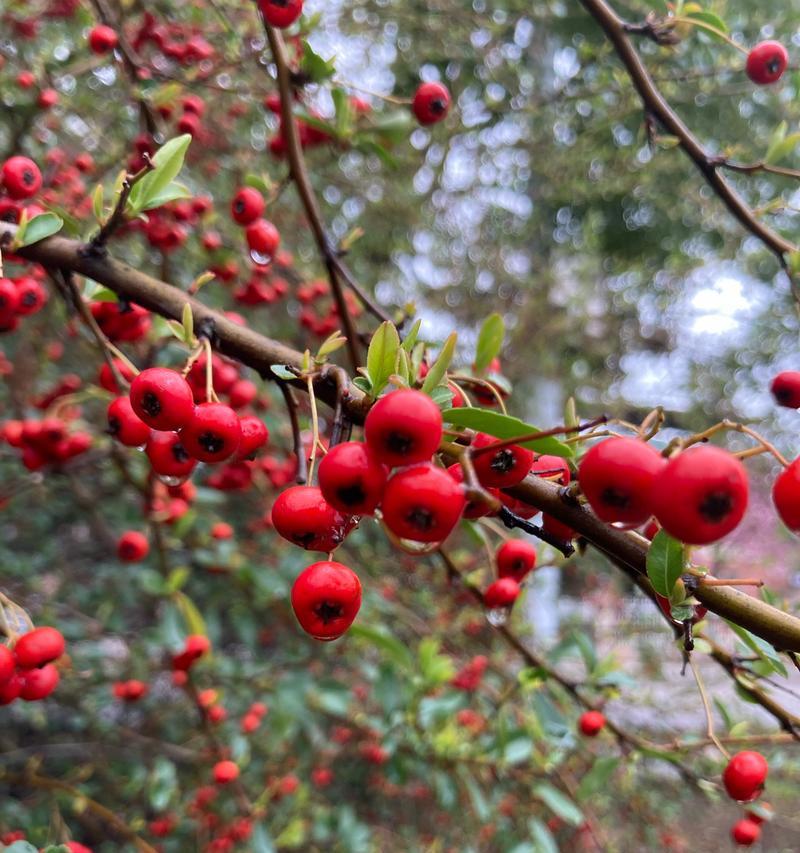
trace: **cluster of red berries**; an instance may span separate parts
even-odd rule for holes
[[[195,72],[200,80],[213,73],[213,64],[208,61],[215,57],[215,50],[205,37],[204,30],[200,25],[188,26],[184,23],[159,21],[151,11],[147,11],[143,14],[141,23],[131,38],[131,46],[141,58],[147,45],[152,45],[164,57],[185,67],[196,67]],[[151,64],[160,65],[159,57],[151,57]],[[148,69],[140,69],[138,73],[148,74]],[[159,109],[163,117],[168,118],[170,113],[165,114]]]
[[[60,677],[54,662],[64,654],[65,648],[64,638],[59,631],[51,627],[35,628],[19,637],[12,648],[0,644],[0,705],[7,705],[20,698],[26,701],[39,701],[50,695],[58,685]]]
[[[299,324],[313,334],[324,339],[342,327],[338,307],[333,299],[329,298],[330,286],[328,282],[323,280],[315,280],[298,287],[295,294],[297,299],[303,306],[298,316]],[[361,304],[351,291],[347,290],[343,294],[348,314],[356,321],[364,311]]]
[[[722,778],[724,787],[731,799],[744,803],[749,803],[761,796],[768,773],[768,763],[760,753],[753,751],[743,751],[734,755],[725,767]],[[732,837],[739,846],[750,846],[759,840],[761,833],[761,825],[765,819],[764,814],[769,814],[772,810],[764,803],[759,811],[748,810],[744,818],[738,821],[732,829]]]
[[[45,304],[47,300],[47,292],[38,279],[29,275],[16,278],[0,278],[0,333],[10,332],[16,330],[22,317],[37,313]]]
[[[517,599],[521,590],[521,585],[525,578],[535,567],[537,555],[535,547],[528,541],[513,539],[504,542],[498,549],[495,556],[498,578],[486,588],[483,596],[485,606],[491,610],[511,607]]]
[[[231,215],[235,223],[245,228],[245,237],[251,253],[260,264],[267,264],[274,257],[280,244],[280,235],[274,224],[262,217],[266,204],[264,197],[258,190],[252,187],[242,187],[234,196],[231,203]]]
[[[150,312],[140,306],[129,302],[107,301],[93,301],[89,307],[92,315],[105,335],[113,342],[134,342],[142,340],[150,330],[152,325],[152,318]]]
[[[22,464],[30,471],[37,471],[47,466],[59,466],[84,453],[92,446],[92,435],[83,431],[70,431],[70,424],[61,417],[50,416],[38,420],[30,418],[23,421],[13,420],[4,422],[0,435],[7,444],[20,450]]]
[[[729,533],[740,523],[748,504],[748,479],[746,469],[739,459],[721,448],[707,444],[690,447],[667,460],[652,446],[639,439],[616,437],[595,444],[580,461],[578,480],[582,491],[597,516],[604,521],[631,527],[643,525],[653,516],[669,535],[687,544],[702,545],[713,543]]]
[[[263,103],[266,110],[274,114],[278,120],[277,132],[270,138],[268,146],[270,152],[276,159],[282,159],[287,155],[288,143],[284,125],[280,97],[276,94],[271,94],[266,96]],[[298,139],[303,150],[317,147],[332,141],[332,137],[324,130],[297,117],[293,119],[296,128]],[[296,56],[294,61],[299,62],[302,57],[303,48],[301,41],[294,44]],[[310,116],[316,119],[324,119],[319,112],[309,105],[307,109]]]

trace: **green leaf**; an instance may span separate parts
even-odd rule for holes
[[[422,640],[418,649],[419,670],[424,680],[432,685],[445,683],[451,680],[455,673],[455,667],[452,660],[448,656],[439,654],[440,642],[436,638],[428,637]]]
[[[542,801],[553,813],[566,822],[573,826],[580,826],[584,819],[582,812],[566,795],[549,783],[543,782],[536,785],[531,792],[533,797]]]
[[[487,369],[492,361],[499,353],[502,346],[505,330],[503,318],[499,313],[492,313],[484,322],[479,333],[473,367],[476,373],[481,373]]]
[[[181,566],[172,570],[165,581],[165,592],[176,592],[184,586],[190,575],[190,569],[185,566]]]
[[[376,120],[374,126],[375,132],[382,137],[393,143],[401,143],[406,141],[408,137],[412,123],[411,115],[409,109],[393,111],[382,115]]]
[[[559,853],[559,848],[552,834],[545,824],[539,818],[534,818],[529,821],[528,825],[531,836],[531,840],[534,842],[536,853]]]
[[[765,163],[772,165],[776,164],[794,152],[800,142],[800,133],[794,133],[789,135],[778,144],[773,147],[771,146],[765,157]]]
[[[685,17],[704,22],[724,34],[728,35],[728,28],[723,19],[713,12],[703,10],[699,11],[689,11],[685,12]],[[706,31],[713,37],[713,33]]]
[[[414,669],[414,660],[408,647],[398,639],[384,631],[362,624],[357,623],[351,626],[348,633],[352,637],[365,640],[373,647],[382,651],[398,665],[407,669]]]
[[[443,412],[443,419],[448,423],[486,433],[500,439],[514,438],[536,432],[538,428],[513,417],[489,410],[474,407],[448,409]],[[522,446],[533,450],[538,453],[568,458],[574,455],[572,447],[551,436],[538,439],[533,439],[523,442]]]
[[[457,341],[457,332],[452,332],[445,341],[436,360],[429,370],[422,385],[422,391],[429,395],[440,383],[444,379],[448,367],[452,359]]]
[[[787,135],[788,125],[785,120],[779,123],[770,136],[768,147],[764,159],[768,163],[772,163],[775,153],[782,145]]]
[[[189,634],[195,634],[206,635],[206,626],[203,618],[193,601],[183,592],[177,591],[173,594],[173,598],[184,620]]]
[[[194,335],[194,324],[192,308],[190,304],[186,303],[183,307],[182,314],[182,324],[184,332],[184,339],[187,344],[192,342]]]
[[[128,215],[134,216],[140,212],[153,208],[160,197],[166,193],[169,186],[177,176],[182,168],[185,156],[192,139],[191,134],[184,134],[166,142],[152,157],[151,162],[154,168],[135,184],[128,198],[127,211]]]
[[[144,210],[157,208],[176,200],[180,199],[191,198],[192,194],[184,185],[176,182],[172,182],[157,195],[150,198]]]
[[[771,670],[787,678],[789,673],[779,655],[771,645],[761,638],[754,635],[742,627],[728,620],[725,620],[730,628],[749,649],[770,666]]]
[[[364,138],[362,134],[354,140],[355,147],[363,153],[369,155],[375,155],[386,166],[392,169],[397,168],[399,164],[398,160],[381,144],[371,139]]]
[[[346,92],[340,88],[334,88],[331,94],[334,103],[335,111],[335,123],[336,135],[341,138],[349,136],[351,132],[353,124],[354,112],[350,99]]]
[[[581,779],[576,793],[576,797],[580,802],[607,788],[609,782],[620,761],[619,757],[607,756],[597,758],[591,768]]]
[[[670,596],[677,581],[686,567],[686,558],[683,544],[669,536],[665,531],[660,530],[654,538],[648,551],[646,562],[647,574],[656,592],[665,597]]]
[[[275,364],[270,366],[271,372],[279,378],[285,380],[289,381],[297,379],[297,375],[284,365]]]
[[[103,221],[104,211],[104,189],[102,183],[98,183],[93,194],[92,201],[93,214],[98,222]]]
[[[18,247],[28,246],[36,243],[59,232],[63,226],[63,221],[60,217],[53,213],[44,213],[30,219],[22,230],[22,234],[18,231],[17,238],[15,242]]]
[[[347,339],[337,330],[328,337],[320,346],[315,357],[315,361],[324,361],[328,356],[342,347],[345,343]]]
[[[411,353],[417,340],[421,325],[422,320],[418,319],[414,324],[404,339],[401,345],[406,352]]]
[[[502,756],[503,760],[506,764],[513,765],[522,763],[528,760],[533,752],[533,743],[531,739],[527,737],[519,737],[511,740],[504,745]]]
[[[335,66],[332,60],[326,60],[315,52],[307,40],[302,40],[302,59],[300,65],[300,70],[309,78],[311,82],[321,82],[332,77],[336,71]]]
[[[370,342],[367,355],[367,369],[372,385],[372,395],[377,396],[386,385],[389,378],[395,371],[400,343],[398,332],[394,325],[389,321],[385,321],[375,332]]]

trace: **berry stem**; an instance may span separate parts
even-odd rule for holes
[[[707,735],[720,752],[726,759],[730,759],[730,754],[717,737],[714,731],[714,725],[713,716],[708,699],[703,680],[692,656],[687,654],[687,658],[698,688],[706,715],[707,727]]]
[[[185,379],[189,374],[194,365],[205,350],[205,338],[190,354],[184,367],[180,375]]]
[[[212,351],[210,339],[205,336],[202,340],[202,346],[206,355],[206,397],[209,402],[220,402],[214,390],[213,383],[213,374]]]
[[[701,28],[715,35],[746,56],[749,52],[748,49],[737,43],[725,33],[712,25],[695,18],[679,16],[671,16],[671,20],[680,23]]]
[[[529,441],[536,440],[561,434],[588,430],[594,427],[608,422],[607,416],[602,415],[597,418],[576,426],[560,426],[544,431],[538,431],[498,441],[470,451],[473,457],[489,452],[493,452],[503,448]],[[632,426],[635,431],[639,429]]]
[[[312,376],[308,376],[306,380],[310,404],[312,425],[312,443],[308,469],[308,482],[312,482],[313,478],[316,459],[317,446],[319,442],[319,425],[318,414],[314,389],[314,381]]]

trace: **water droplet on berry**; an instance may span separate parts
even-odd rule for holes
[[[250,252],[250,256],[254,263],[258,265],[265,266],[270,264],[273,260],[273,256],[269,254],[261,253],[251,250]]]
[[[501,627],[507,623],[509,613],[509,609],[504,607],[499,608],[493,608],[486,611],[486,618],[488,623],[494,627]]]
[[[178,486],[185,482],[189,478],[186,476],[181,477],[177,476],[159,475],[158,479],[165,485],[171,487]]]

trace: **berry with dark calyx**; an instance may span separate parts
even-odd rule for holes
[[[277,228],[269,221],[262,219],[257,219],[247,226],[245,233],[246,240],[251,251],[256,254],[271,259],[277,251],[280,244],[280,235]]]
[[[134,411],[140,419],[154,430],[169,431],[179,431],[193,419],[195,406],[192,390],[187,381],[177,371],[156,367],[144,370],[133,379],[130,390],[130,399]]]
[[[237,451],[241,438],[241,429],[238,415],[232,408],[222,403],[208,402],[198,405],[194,410],[194,416],[180,432],[181,441],[191,456],[201,461],[209,463],[220,462],[230,457]]]
[[[265,20],[272,26],[283,29],[292,25],[301,15],[303,8],[303,0],[259,0],[258,5]]]
[[[143,422],[133,410],[129,396],[115,398],[109,405],[107,412],[109,434],[122,444],[129,447],[143,447],[147,442],[150,436],[151,430],[149,426]]]
[[[781,406],[794,409],[800,408],[800,371],[783,371],[774,377],[770,386],[771,392],[777,403]]]
[[[400,389],[387,394],[374,403],[367,415],[364,428],[366,442],[379,462],[392,466],[408,465],[429,460],[438,447],[442,436],[442,415],[436,403],[423,392],[411,389]]]
[[[0,172],[0,177],[7,193],[12,199],[17,200],[31,197],[38,192],[42,184],[42,176],[39,168],[33,160],[23,156],[14,156],[5,161]]]
[[[586,736],[591,737],[597,736],[601,730],[605,727],[606,721],[604,716],[601,712],[592,710],[584,712],[580,717],[578,725],[581,733]]]
[[[327,502],[318,487],[297,485],[289,488],[279,494],[272,507],[271,516],[272,522],[276,530],[282,537],[304,549],[329,553],[339,546],[352,528],[354,522],[352,518],[336,509]]]
[[[722,780],[727,793],[732,799],[742,802],[748,802],[757,798],[763,789],[768,773],[768,765],[766,759],[758,752],[746,750],[735,754],[729,761],[723,773]]]
[[[390,478],[386,486],[381,507],[384,522],[391,532],[401,538],[417,542],[440,542],[447,538],[460,518],[466,503],[463,488],[444,470],[429,464],[420,464],[399,471]]]
[[[264,211],[265,207],[265,201],[263,196],[257,189],[250,187],[242,187],[234,196],[231,203],[231,216],[236,223],[243,226],[249,225],[260,217]]]
[[[579,464],[578,482],[591,507],[600,519],[607,522],[622,522],[632,526],[644,523],[652,513],[652,488],[656,475],[666,467],[666,460],[650,445],[638,439],[616,437],[601,441],[590,448]]]
[[[445,118],[449,110],[451,100],[449,91],[443,84],[435,82],[427,82],[420,85],[415,92],[412,104],[412,111],[421,125],[428,125],[436,123]]]
[[[496,554],[496,559],[499,578],[510,577],[520,583],[526,575],[534,569],[536,562],[537,555],[535,547],[528,541],[517,539],[510,539],[502,544]]]
[[[22,669],[31,669],[44,666],[62,656],[65,649],[65,642],[61,633],[57,629],[47,626],[36,628],[20,637],[14,647],[14,655],[18,666]]]
[[[92,28],[89,33],[88,42],[91,51],[97,55],[107,53],[115,48],[118,43],[118,37],[116,31],[110,26],[100,24]]]
[[[5,684],[11,678],[14,673],[16,664],[14,655],[11,649],[7,645],[0,644],[0,685]]]
[[[24,276],[16,281],[17,298],[16,313],[20,316],[29,316],[39,311],[47,303],[47,292],[38,280],[30,276]]]
[[[219,785],[223,785],[230,784],[238,778],[240,772],[238,767],[235,762],[228,760],[224,760],[216,763],[213,768],[213,777],[215,782]]]
[[[19,697],[26,701],[39,701],[50,695],[56,688],[60,680],[59,672],[53,664],[47,664],[39,668],[20,671],[22,682]]]
[[[295,615],[303,630],[315,639],[329,641],[337,639],[349,628],[358,613],[361,603],[361,584],[356,574],[348,567],[333,561],[321,561],[308,566],[296,579],[291,590],[291,602]]]
[[[671,459],[654,480],[652,499],[652,511],[664,530],[671,536],[688,544],[703,545],[715,542],[730,532],[739,524],[747,508],[749,487],[746,469],[740,460],[721,448],[711,445],[690,447]]]
[[[17,288],[12,280],[7,278],[0,278],[0,326],[5,326],[13,322],[18,312],[19,296]]]
[[[479,453],[473,453],[472,460],[475,471],[481,484],[488,487],[509,488],[520,483],[529,472],[534,458],[532,451],[517,445],[507,445],[495,450],[490,449]],[[497,444],[499,440],[492,436],[479,432],[471,444],[474,452]]]
[[[154,471],[162,477],[182,479],[187,477],[192,473],[198,461],[190,455],[184,446],[178,433],[153,430],[144,449]]]
[[[267,427],[261,419],[253,415],[244,415],[239,418],[240,432],[240,440],[236,456],[237,460],[253,459],[258,451],[266,445],[269,439],[269,432]]]
[[[372,514],[380,502],[388,477],[388,468],[378,460],[366,444],[353,441],[337,444],[321,460],[318,471],[318,479],[321,492],[331,506],[350,515],[367,515]]]
[[[747,847],[751,846],[757,842],[761,835],[761,827],[755,822],[748,818],[739,820],[735,823],[731,831],[731,836],[737,845]]]
[[[504,577],[495,581],[489,585],[483,595],[484,606],[488,609],[506,608],[511,607],[518,597],[520,593],[520,585],[514,578],[508,577]]]
[[[144,559],[149,552],[149,543],[147,537],[139,531],[126,531],[119,539],[117,545],[117,554],[120,560],[127,562],[138,562]]]
[[[467,519],[474,519],[496,514],[497,510],[493,509],[487,502],[479,499],[469,499],[464,507],[463,517]],[[464,482],[464,475],[463,466],[459,463],[455,463],[446,469],[449,474],[456,482],[460,484]],[[505,503],[505,496],[497,489],[487,487],[486,491],[501,502]],[[507,499],[513,501],[512,497]],[[539,511],[534,510],[534,514]]]
[[[751,81],[759,85],[767,85],[777,82],[786,70],[788,63],[788,54],[786,49],[780,42],[769,40],[760,43],[751,49],[747,56],[746,65],[746,72]]]

